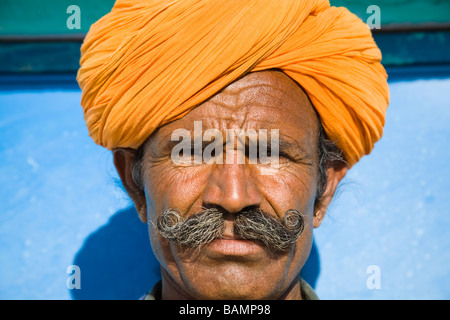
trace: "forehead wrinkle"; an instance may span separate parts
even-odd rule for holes
[[[247,122],[249,110],[249,106],[246,104],[240,104],[237,100],[236,96],[231,104],[230,101],[225,101],[221,99],[216,99],[207,101],[202,107],[206,107],[206,111],[207,115],[202,117],[202,119],[216,120],[212,122],[219,122],[218,124],[224,128],[231,127],[243,128]]]
[[[212,113],[215,117],[219,117],[224,120],[236,123],[239,128],[243,128],[249,121],[258,123],[259,120],[263,120],[267,121],[265,116],[260,114],[260,110],[267,109],[279,110],[284,108],[287,103],[297,103],[296,100],[291,101],[284,90],[271,88],[270,90],[257,90],[248,95],[249,88],[242,88],[236,95],[223,93],[206,102],[202,107],[211,107],[215,110],[207,111]],[[275,95],[274,91],[283,92],[285,98]],[[251,87],[255,88],[258,86],[253,86]]]
[[[292,104],[310,104],[309,98],[303,90],[298,84],[290,83],[292,84],[276,82],[273,80],[268,83],[246,84],[242,86],[233,87],[236,85],[234,83],[210,99],[209,102],[214,103],[235,112],[239,109],[248,105],[260,105],[271,108],[278,108]],[[292,87],[294,84],[297,89],[293,96],[292,92]]]
[[[288,93],[284,86],[276,85],[272,83],[266,84],[255,84],[247,85],[243,87],[235,89],[231,89],[227,88],[212,98],[211,101],[222,100],[224,107],[233,107],[233,105],[239,105],[243,103],[256,100],[260,100],[264,96],[283,103],[285,100],[290,98]],[[234,97],[233,102],[228,105],[224,102],[225,98]],[[280,92],[282,94],[277,96],[276,92]]]

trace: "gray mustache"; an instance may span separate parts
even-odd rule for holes
[[[282,220],[275,218],[264,212],[259,209],[244,211],[234,214],[233,227],[234,234],[238,239],[259,241],[269,249],[278,252],[284,252],[296,242],[303,232],[304,228],[304,216],[298,211],[293,209],[286,211]],[[176,244],[190,248],[197,248],[209,243],[214,240],[222,238],[225,228],[225,222],[224,213],[215,208],[208,208],[201,212],[184,218],[180,211],[176,209],[169,209],[164,211],[156,220],[153,224],[159,232],[162,237]]]

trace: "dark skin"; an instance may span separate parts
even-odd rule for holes
[[[218,207],[226,213],[225,245],[233,248],[244,243],[233,238],[233,214],[248,208],[259,208],[274,216],[282,217],[286,210],[295,209],[305,214],[305,229],[295,245],[285,253],[273,257],[261,244],[252,243],[251,254],[215,252],[213,245],[205,245],[195,256],[186,256],[181,248],[168,242],[159,235],[149,223],[149,231],[152,248],[161,265],[162,275],[162,299],[302,299],[299,278],[299,274],[309,255],[312,245],[313,229],[319,227],[339,183],[348,170],[346,166],[337,166],[327,169],[328,179],[326,190],[320,199],[317,198],[318,167],[318,140],[319,120],[305,92],[292,80],[281,71],[264,71],[249,74],[235,82],[207,101],[190,111],[187,115],[160,128],[144,144],[143,191],[138,187],[132,177],[131,172],[135,151],[130,149],[118,149],[114,151],[114,162],[125,188],[132,199],[143,222],[154,221],[159,214],[169,208],[177,208],[187,216],[197,213],[205,207]],[[263,175],[264,165],[247,163],[186,165],[174,164],[171,158],[171,134],[176,129],[182,128],[193,131],[195,121],[202,121],[203,131],[214,128],[224,131],[228,129],[278,129],[281,141],[279,166],[269,175]]]

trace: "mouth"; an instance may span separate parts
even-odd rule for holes
[[[265,252],[264,248],[258,241],[250,240],[243,240],[231,237],[224,237],[214,240],[206,246],[207,255],[214,258],[223,257],[256,257]]]

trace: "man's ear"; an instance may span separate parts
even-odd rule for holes
[[[119,148],[114,150],[113,149],[113,154],[114,164],[119,175],[121,179],[122,183],[128,194],[134,203],[139,216],[142,222],[147,223],[147,209],[146,205],[145,192],[139,187],[134,178],[132,172],[133,166],[135,162],[136,156],[136,150],[132,149],[124,148]]]
[[[316,228],[320,226],[323,220],[326,213],[327,209],[333,198],[339,182],[343,179],[346,174],[348,170],[348,166],[340,163],[327,169],[327,181],[326,188],[323,194],[320,198],[316,200],[314,207],[313,227]]]

